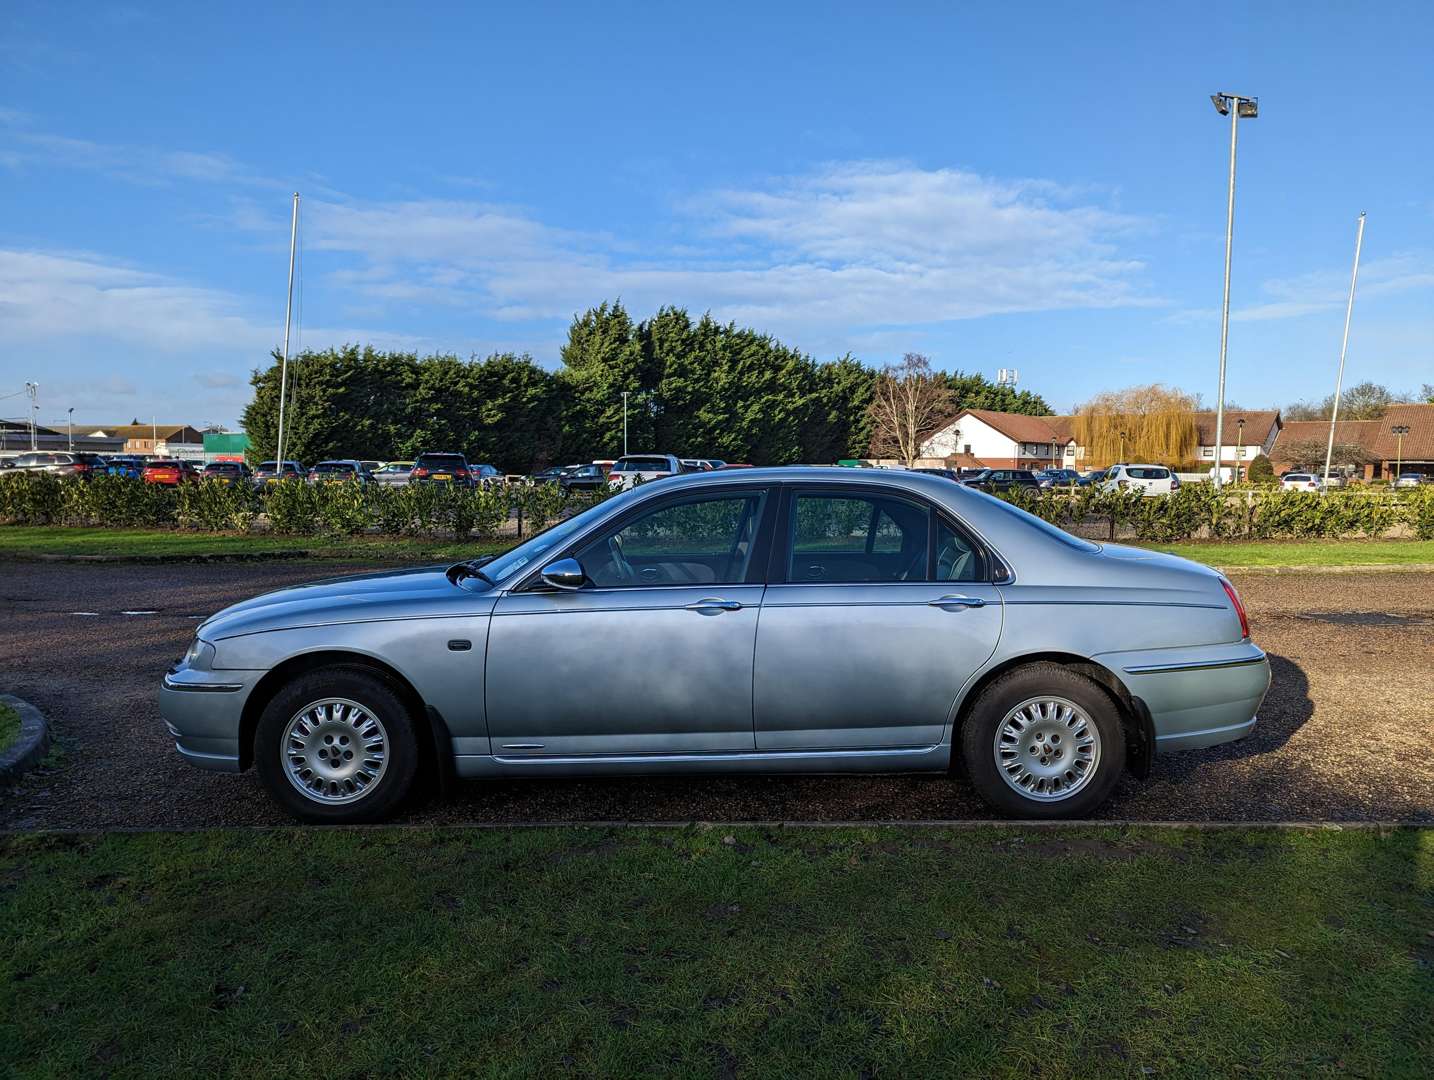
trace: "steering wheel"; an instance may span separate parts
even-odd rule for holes
[[[632,581],[636,575],[632,566],[623,553],[620,541],[615,534],[607,540],[608,553],[621,581],[626,582]]]

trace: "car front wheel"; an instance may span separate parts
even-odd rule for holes
[[[1039,663],[1016,669],[1000,677],[982,691],[961,729],[962,756],[973,786],[987,803],[1009,816],[1032,819],[1083,818],[1105,802],[1125,767],[1125,738],[1116,705],[1108,693],[1094,681],[1055,663]]]
[[[359,667],[331,667],[302,674],[281,689],[262,711],[255,735],[256,770],[270,795],[293,816],[307,822],[337,824],[376,822],[388,817],[412,788],[419,760],[412,711],[389,681],[378,674]]]

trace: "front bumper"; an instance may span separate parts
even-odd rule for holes
[[[1247,640],[1236,644],[1102,654],[1094,658],[1117,673],[1133,696],[1143,701],[1149,711],[1155,736],[1155,753],[1203,748],[1237,740],[1250,732],[1257,721],[1256,713],[1271,683],[1270,665],[1264,652]]]
[[[240,731],[245,702],[264,671],[198,671],[180,664],[164,676],[159,693],[160,712],[180,754],[192,765],[212,771],[237,772],[241,769]]]

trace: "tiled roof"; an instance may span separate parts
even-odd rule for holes
[[[1336,444],[1356,444],[1364,448],[1372,460],[1394,460],[1402,453],[1404,460],[1423,461],[1434,460],[1434,404],[1391,405],[1385,416],[1377,420],[1337,421],[1335,439]],[[1281,448],[1309,442],[1323,443],[1328,439],[1329,425],[1327,420],[1287,422],[1277,437],[1271,457],[1278,459]],[[1401,451],[1398,438],[1391,429],[1396,426],[1406,426],[1410,429],[1403,439]]]
[[[1223,436],[1226,446],[1237,445],[1237,440],[1245,445],[1263,445],[1280,415],[1278,410],[1251,410],[1239,411],[1226,409]],[[1215,446],[1216,414],[1213,410],[1193,413],[1197,428],[1199,446]],[[1243,418],[1246,422],[1242,432],[1238,426],[1238,420]]]
[[[1052,418],[1000,412],[988,410],[968,409],[959,414],[956,420],[965,415],[974,416],[1001,433],[1018,442],[1048,443],[1061,440],[1056,432],[1048,422]]]

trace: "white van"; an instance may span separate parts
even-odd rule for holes
[[[1145,496],[1168,495],[1179,489],[1181,481],[1165,466],[1141,464],[1120,464],[1112,467],[1107,471],[1101,486],[1103,490],[1133,489],[1142,491]]]

